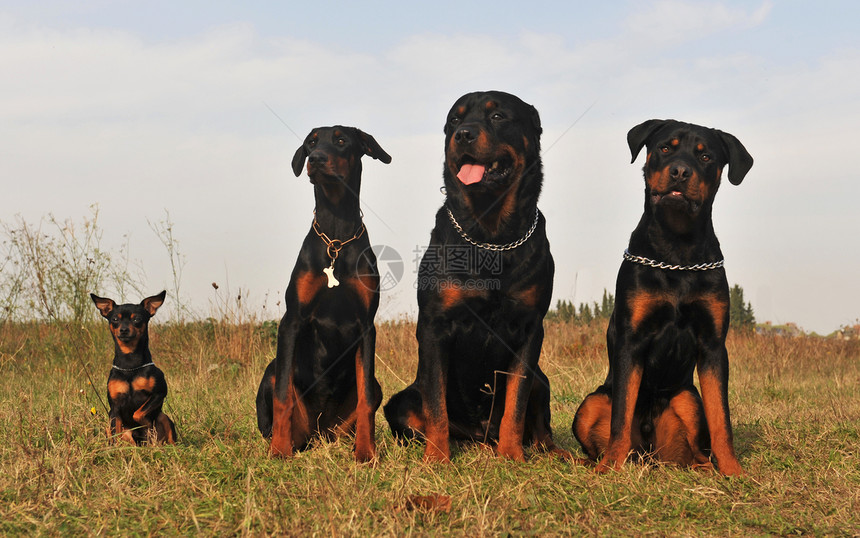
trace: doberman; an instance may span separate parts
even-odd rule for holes
[[[110,422],[107,435],[138,445],[152,437],[156,443],[175,443],[177,437],[174,422],[161,410],[168,391],[164,374],[153,362],[149,346],[148,322],[164,302],[166,290],[157,295],[145,298],[140,304],[126,304],[118,305],[111,299],[90,294],[91,298],[103,317],[109,321],[109,329],[115,344],[115,353],[107,384]]]
[[[720,472],[726,475],[743,474],[734,449],[727,394],[729,370],[725,341],[729,325],[729,292],[721,249],[712,224],[712,206],[726,164],[730,183],[739,185],[752,166],[754,160],[735,136],[718,130],[672,120],[650,120],[632,128],[627,136],[633,163],[643,146],[647,146],[644,213],[632,235],[617,277],[615,306],[607,332],[609,371],[604,383],[584,399],[576,414],[571,428],[588,456],[595,461],[602,457],[596,470],[620,469],[632,449],[638,455],[651,454],[656,460],[701,468],[713,468],[709,457],[713,454]],[[701,397],[693,382],[694,369],[698,371]]]
[[[496,443],[496,454],[519,461],[525,460],[524,442],[563,455],[551,438],[549,381],[538,365],[544,333],[543,320],[551,300],[554,265],[545,231],[545,219],[537,206],[543,178],[540,150],[541,123],[536,109],[513,95],[499,91],[473,92],[460,97],[449,111],[445,125],[445,164],[443,170],[446,201],[437,213],[428,248],[419,264],[417,338],[420,350],[415,381],[385,404],[384,413],[396,438],[425,440],[424,461],[450,461],[450,439]]]
[[[375,457],[375,412],[383,399],[381,389],[375,377],[375,336],[374,318],[379,304],[379,276],[376,262],[362,218],[359,201],[363,154],[390,164],[391,158],[371,136],[354,127],[334,126],[313,129],[295,153],[291,163],[295,175],[300,176],[307,158],[307,172],[314,189],[316,207],[312,225],[302,245],[285,294],[286,312],[279,325],[276,356],[265,369],[256,398],[258,426],[263,436],[270,439],[270,454],[277,457],[287,457],[304,448],[316,434],[327,438],[355,432],[355,456],[358,461],[368,461]]]

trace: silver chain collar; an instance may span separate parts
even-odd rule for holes
[[[724,259],[716,262],[698,264],[694,265],[671,265],[664,262],[660,262],[641,256],[631,255],[626,248],[623,256],[625,260],[655,268],[661,269],[687,271],[704,271],[719,268],[724,266]]]
[[[535,219],[527,233],[521,238],[514,242],[502,245],[482,242],[478,242],[469,237],[456,220],[450,209],[446,206],[446,210],[451,221],[456,230],[458,231],[462,238],[471,244],[480,248],[493,251],[506,251],[514,249],[520,246],[530,238],[536,229],[539,219],[539,211],[537,206],[535,212]]]
[[[127,372],[131,372],[144,368],[148,366],[153,366],[155,362],[150,362],[134,368],[122,368],[112,364],[112,368],[120,371]]]

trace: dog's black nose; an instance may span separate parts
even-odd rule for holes
[[[454,138],[457,143],[464,144],[472,144],[475,140],[475,136],[469,128],[461,128],[454,132]]]
[[[672,165],[670,168],[670,174],[671,178],[676,180],[685,181],[691,177],[692,173],[690,169],[686,166],[678,164],[679,165]]]
[[[327,161],[328,157],[325,152],[319,151],[314,151],[309,155],[308,160],[309,164],[315,164],[313,165],[323,164]]]

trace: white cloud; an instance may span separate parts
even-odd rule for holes
[[[188,261],[185,286],[199,305],[212,295],[208,284],[228,274],[233,286],[249,287],[259,295],[283,289],[300,242],[310,222],[312,198],[309,182],[293,176],[288,163],[301,138],[312,126],[335,123],[356,124],[374,135],[394,158],[393,164],[366,163],[363,195],[372,241],[394,245],[407,262],[407,279],[393,294],[403,310],[415,309],[409,274],[414,248],[425,243],[441,198],[442,124],[447,107],[464,91],[495,88],[517,93],[537,106],[543,118],[546,180],[542,202],[557,263],[556,295],[581,301],[598,299],[604,287],[612,288],[621,253],[642,208],[641,161],[631,166],[624,136],[632,125],[653,117],[672,117],[718,127],[738,135],[757,160],[745,184],[720,190],[715,223],[731,267],[730,278],[743,286],[756,307],[756,289],[764,289],[759,319],[793,320],[822,332],[855,318],[860,292],[855,278],[860,260],[832,230],[858,229],[860,219],[850,205],[860,194],[849,156],[855,154],[851,135],[860,121],[860,54],[856,48],[836,51],[815,61],[786,63],[754,48],[742,52],[697,54],[683,49],[684,41],[728,31],[754,31],[771,14],[771,1],[754,8],[735,8],[716,3],[668,1],[650,4],[598,39],[569,45],[560,36],[521,32],[512,36],[418,34],[376,54],[357,53],[320,41],[260,37],[251,24],[221,26],[196,37],[152,43],[128,32],[85,29],[24,28],[0,19],[0,72],[5,73],[0,95],[0,180],[11,195],[0,199],[0,215],[24,214],[31,221],[51,211],[60,217],[83,215],[90,203],[100,202],[108,236],[132,232],[132,255],[143,259],[153,288],[168,285],[167,259],[145,222],[159,220],[169,208]],[[800,275],[818,274],[819,267],[829,267],[823,293],[806,296],[802,304],[781,299],[793,295]],[[652,41],[640,46],[643,31]],[[289,129],[265,107],[270,105]],[[808,248],[814,257],[797,254]]]
[[[661,0],[661,1],[639,4],[641,8],[624,22],[629,34],[645,38],[649,42],[682,44],[691,38],[698,39],[717,34],[723,31],[753,28],[766,20],[773,6],[773,1],[767,0],[754,10],[738,7],[734,7],[722,2],[677,0]]]

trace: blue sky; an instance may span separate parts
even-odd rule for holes
[[[32,222],[47,214],[79,220],[97,203],[106,247],[118,247],[128,233],[132,258],[139,261],[146,289],[171,288],[168,256],[148,226],[169,212],[186,262],[181,289],[199,311],[216,301],[210,282],[226,283],[274,313],[312,215],[312,190],[306,178],[294,178],[288,165],[293,152],[311,127],[337,123],[361,126],[393,156],[392,164],[365,163],[362,197],[371,242],[393,246],[407,262],[405,279],[383,298],[381,315],[415,314],[413,253],[427,242],[435,211],[441,203],[442,127],[447,109],[463,92],[495,88],[515,93],[538,108],[542,117],[545,181],[541,202],[556,263],[555,297],[577,302],[599,300],[604,288],[612,289],[621,254],[642,210],[641,158],[631,166],[624,136],[629,128],[649,118],[673,118],[720,128],[740,138],[757,162],[741,186],[723,185],[715,204],[715,227],[723,247],[730,282],[742,285],[759,321],[796,322],[806,329],[827,332],[860,318],[860,250],[858,246],[860,182],[853,160],[860,117],[860,3],[765,0],[754,2],[664,0],[631,2],[532,2],[525,11],[522,2],[348,3],[105,2],[0,2],[0,181],[8,195],[0,198],[0,217],[5,223],[18,214]]]

